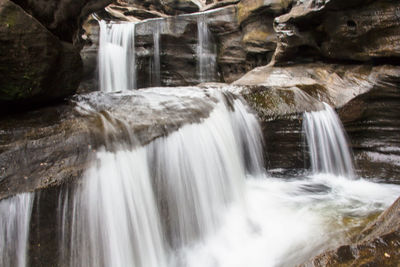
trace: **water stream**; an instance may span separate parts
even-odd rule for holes
[[[137,87],[136,80],[136,66],[135,43],[135,23],[123,23],[119,24],[113,23],[108,24],[104,21],[100,21],[100,34],[99,57],[99,67],[100,89],[105,92],[122,91],[134,89]]]
[[[313,173],[329,173],[349,177],[355,177],[352,158],[343,128],[339,118],[336,113],[328,104],[324,104],[325,110],[314,112],[306,112],[304,116],[303,130],[304,130],[309,148],[309,152],[311,160],[311,165]]]
[[[195,94],[207,96],[213,111],[173,131],[144,145],[139,145],[129,124],[123,121],[132,114],[124,114],[114,126],[112,118],[107,123],[110,137],[104,146],[93,154],[94,158],[79,181],[60,191],[57,205],[57,219],[59,231],[57,237],[59,266],[168,267],[251,267],[295,266],[325,250],[346,242],[372,218],[390,205],[400,193],[400,186],[375,183],[355,177],[351,153],[340,121],[334,110],[327,105],[323,111],[305,113],[303,126],[311,160],[311,174],[307,176],[279,178],[268,176],[264,166],[263,147],[262,133],[258,120],[240,96],[233,94],[228,86],[222,89],[190,88],[151,88],[129,98],[130,91],[109,96],[135,100],[138,104],[146,99],[157,104],[145,107],[157,111],[158,120],[166,120],[167,111],[175,106],[189,107],[203,104],[195,98]],[[101,38],[99,55],[101,89],[106,92],[136,89],[135,24],[108,24],[101,22]],[[33,194],[22,194],[0,201],[0,266],[25,266],[29,261],[27,254],[30,216],[32,207]],[[206,18],[198,16],[198,36],[199,74],[202,82],[213,78],[215,64],[215,55],[210,44]],[[160,42],[161,28],[156,28],[153,34],[154,47],[153,68],[155,84],[160,84]],[[98,99],[105,108],[109,102],[104,96]],[[182,99],[182,101],[169,103],[168,98]],[[130,141],[118,140],[117,136],[126,136]],[[123,108],[113,106],[121,115]],[[84,109],[85,103],[78,103],[78,107]],[[151,117],[153,124],[158,121]]]
[[[27,254],[29,231],[29,226],[31,215],[33,199],[33,194],[25,193],[0,201],[0,266],[13,266],[22,267],[27,266],[28,260]]]

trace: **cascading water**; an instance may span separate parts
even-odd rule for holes
[[[116,24],[112,23],[108,24],[104,21],[100,21],[100,37],[99,60],[99,69],[100,85],[101,91],[108,92],[121,91],[134,89],[137,87],[136,82],[136,66],[135,43],[135,23],[128,23]]]
[[[33,199],[33,195],[29,193],[25,193],[0,201],[0,266],[12,266],[23,267],[27,265],[27,247],[29,231],[29,226],[31,215]]]
[[[153,33],[153,43],[154,51],[152,68],[151,73],[151,85],[154,86],[160,86],[161,84],[161,73],[160,52],[160,30],[161,24],[156,22]]]
[[[173,267],[181,261],[179,257],[170,253],[171,248],[178,250],[185,246],[193,244],[217,232],[221,224],[221,216],[232,203],[242,203],[244,180],[246,174],[244,157],[241,153],[241,144],[256,145],[261,144],[259,128],[249,127],[245,120],[250,117],[255,117],[244,110],[240,100],[235,100],[233,107],[239,114],[232,116],[221,100],[208,119],[201,124],[187,125],[167,137],[159,139],[142,148],[131,149],[125,148],[115,153],[102,151],[97,153],[97,162],[87,171],[83,184],[77,187],[71,200],[70,194],[66,194],[65,203],[60,205],[60,223],[69,218],[73,221],[69,224],[62,223],[62,251],[70,251],[61,260],[72,266],[134,266],[138,267],[167,266],[171,261]],[[247,154],[249,161],[262,162],[262,156],[256,152]],[[234,129],[240,128],[242,135],[236,135]],[[261,151],[256,147],[249,147],[250,150]]]
[[[210,31],[208,27],[207,16],[203,14],[199,14],[197,18],[198,38],[197,52],[198,64],[197,69],[198,67],[198,74],[200,82],[204,82],[213,81],[216,79],[216,47],[212,41],[212,37]]]
[[[314,173],[327,173],[344,176],[345,177],[354,177],[354,170],[352,162],[352,158],[343,128],[343,127],[336,113],[328,104],[324,103],[325,110],[314,112],[306,112],[304,115],[303,129],[305,133],[311,160],[311,168]]]

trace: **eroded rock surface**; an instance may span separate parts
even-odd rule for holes
[[[154,139],[176,130],[184,124],[198,122],[209,115],[216,100],[212,95],[198,88],[182,88],[172,89],[162,88],[119,94],[110,94],[94,93],[77,97],[71,100],[67,104],[54,107],[49,107],[30,112],[1,119],[0,126],[0,199],[22,192],[26,192],[61,184],[80,177],[81,173],[86,169],[87,163],[91,161],[91,154],[100,147],[110,150],[117,149],[116,144],[132,147],[148,143]]]
[[[400,50],[399,42],[400,24],[399,16],[400,8],[397,1],[389,0],[373,1],[348,1],[336,0],[324,1],[309,0],[299,2],[290,12],[275,19],[275,28],[279,39],[278,46],[274,59],[279,65],[290,62],[307,61],[321,59],[347,61],[382,61],[391,62],[398,61]]]

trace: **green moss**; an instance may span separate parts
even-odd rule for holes
[[[7,8],[1,13],[0,20],[0,24],[5,26],[8,28],[13,27],[17,24],[18,18],[18,13],[12,8]]]

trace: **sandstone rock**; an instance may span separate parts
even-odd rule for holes
[[[382,67],[379,73],[379,81],[370,91],[365,94],[358,96],[338,110],[339,115],[349,136],[352,146],[356,165],[358,170],[358,174],[362,177],[374,178],[378,177],[383,178],[387,181],[398,183],[400,175],[400,155],[399,146],[400,142],[398,133],[400,130],[400,111],[399,107],[400,93],[400,76],[399,69],[395,67]]]
[[[397,131],[390,131],[398,128],[399,123],[397,102],[399,86],[396,80],[400,73],[396,66],[384,66],[376,67],[365,65],[340,65],[316,63],[284,67],[275,67],[269,66],[256,68],[232,84],[244,87],[243,95],[260,117],[266,142],[265,147],[265,156],[268,169],[280,169],[284,172],[290,169],[303,169],[305,165],[304,144],[302,138],[302,114],[306,111],[316,111],[322,108],[321,102],[325,102],[336,108],[343,108],[339,111],[349,135],[356,159],[356,164],[359,175],[363,176],[396,180],[400,169],[397,163],[399,157],[396,148],[389,148],[398,146],[399,141],[396,135]],[[383,99],[390,108],[382,110],[381,103]],[[359,103],[365,97],[364,105]]]
[[[47,102],[52,99],[59,99],[69,95],[75,91],[80,81],[81,60],[78,53],[72,45],[61,42],[36,20],[25,12],[22,8],[7,0],[0,0],[0,96],[1,110],[8,111],[12,108],[20,109],[34,104]]]
[[[373,222],[358,236],[358,240],[355,244],[344,245],[334,250],[326,252],[312,259],[303,265],[304,267],[313,266],[390,266],[397,267],[400,261],[400,197],[392,206],[383,213]]]
[[[240,23],[252,17],[256,16],[264,11],[266,11],[271,14],[279,15],[285,13],[292,4],[293,0],[241,0],[238,6],[238,19]]]
[[[399,58],[400,50],[399,42],[400,22],[398,18],[399,8],[397,1],[388,0],[376,1],[344,1],[340,0],[322,1],[309,0],[300,2],[300,4],[293,7],[289,13],[276,18],[275,25],[279,41],[277,50],[274,58],[277,64],[292,62],[298,60],[308,61],[320,58],[332,60],[363,61],[381,61],[392,62]]]

